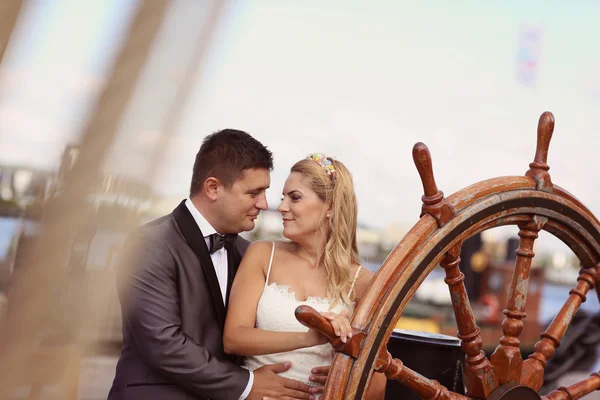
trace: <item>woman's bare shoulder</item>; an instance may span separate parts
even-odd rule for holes
[[[353,278],[355,277],[358,272],[357,281],[358,281],[362,279],[366,279],[370,280],[374,275],[374,273],[364,266],[363,266],[359,264],[352,264],[350,268],[350,273]]]
[[[268,260],[273,247],[273,242],[264,240],[260,240],[251,243],[245,253],[242,261],[252,261],[254,262]]]
[[[372,280],[375,274],[367,268],[363,266],[359,265],[353,265],[351,268],[354,277],[358,270],[358,276],[356,277],[355,288],[355,292],[358,298],[361,298]]]
[[[262,240],[258,240],[251,243],[248,249],[250,251],[252,248],[252,251],[257,252],[271,251],[273,245],[273,241]]]
[[[275,246],[275,251],[280,251],[289,252],[291,248],[288,242],[280,241],[258,240],[250,244],[244,258],[248,257],[255,260],[265,260],[268,262],[273,251],[273,246]]]
[[[369,280],[373,278],[375,274],[370,270],[366,267],[361,265],[356,265],[355,267],[356,269],[354,270],[356,274],[356,271],[359,267],[360,269],[358,279],[367,279]]]

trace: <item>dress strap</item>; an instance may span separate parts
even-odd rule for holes
[[[265,288],[268,284],[269,278],[272,265],[275,248],[275,242],[272,242],[272,249],[269,263],[268,270],[265,283]]]
[[[363,267],[359,265],[355,274],[351,287],[349,291],[348,296],[350,296],[353,290],[357,279],[361,268]]]

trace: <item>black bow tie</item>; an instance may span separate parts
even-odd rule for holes
[[[211,255],[222,248],[225,247],[226,250],[230,250],[232,248],[233,244],[237,238],[238,234],[232,234],[222,235],[215,233],[209,236],[210,240],[209,245],[209,250]]]

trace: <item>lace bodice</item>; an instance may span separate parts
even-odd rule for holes
[[[349,306],[338,304],[331,309],[329,299],[316,297],[309,297],[304,301],[299,301],[290,287],[274,283],[266,284],[258,304],[256,318],[256,328],[269,331],[288,332],[307,332],[308,328],[299,323],[295,317],[294,311],[300,305],[308,305],[320,312],[332,311],[339,314],[344,308],[351,310]],[[308,348],[299,349],[289,352],[278,353],[267,355],[246,357],[243,366],[249,370],[253,370],[267,364],[281,363],[288,361],[292,364],[290,369],[279,375],[304,382],[310,385],[315,385],[308,380],[311,373],[311,369],[318,366],[331,365],[334,355],[334,351],[330,344],[325,344]],[[274,248],[273,246],[266,282],[268,282],[272,261]]]

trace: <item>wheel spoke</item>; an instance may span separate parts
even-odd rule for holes
[[[445,281],[449,287],[453,307],[458,329],[458,336],[461,340],[461,347],[465,355],[466,366],[465,371],[465,384],[469,395],[476,397],[484,398],[497,387],[498,383],[494,369],[487,359],[482,349],[483,341],[472,310],[464,284],[464,274],[459,270],[461,244],[459,243],[447,253],[441,263],[446,272]]]
[[[431,380],[423,376],[407,367],[398,359],[393,358],[384,346],[379,353],[375,366],[375,371],[384,373],[388,379],[397,380],[405,386],[419,395],[422,399],[437,400],[469,400],[468,397],[452,392],[435,380]]]
[[[590,377],[567,387],[561,387],[558,389],[553,391],[546,396],[543,396],[542,399],[547,400],[574,400],[579,399],[600,388],[600,373],[593,373]]]
[[[559,312],[544,333],[540,336],[541,340],[536,343],[534,347],[534,353],[523,363],[523,367],[520,382],[537,390],[543,385],[544,370],[547,361],[552,358],[574,316],[582,303],[586,300],[586,296],[590,289],[594,288],[594,280],[598,271],[598,267],[590,267],[588,268],[582,268],[577,279],[577,285],[569,292],[569,296]]]
[[[417,143],[413,148],[413,159],[421,178],[424,191],[422,198],[423,202],[421,216],[428,214],[435,218],[439,227],[443,226],[451,220],[455,215],[455,210],[444,196],[443,192],[438,190],[433,171],[431,155],[427,146],[422,143]]]
[[[520,242],[519,247],[516,251],[517,256],[507,303],[507,308],[503,311],[506,316],[502,323],[503,336],[499,345],[491,356],[490,360],[496,371],[500,384],[520,381],[523,362],[521,354],[519,337],[523,330],[528,286],[531,263],[534,256],[533,247],[539,232],[548,219],[536,216],[530,221],[519,225],[519,232]]]

